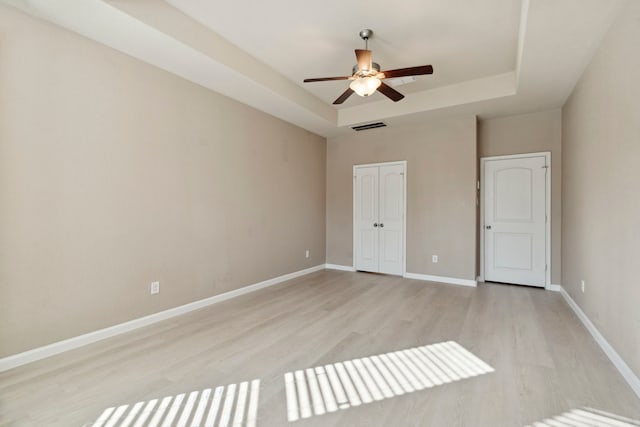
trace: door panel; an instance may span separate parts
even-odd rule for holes
[[[381,190],[379,195],[380,205],[380,245],[382,256],[380,260],[380,272],[383,273],[401,275],[403,270],[402,259],[404,245],[402,239],[404,212],[404,167],[401,165],[390,165],[379,167],[379,177]]]
[[[533,248],[531,234],[504,233],[494,232],[494,265],[496,268],[509,269],[530,270],[533,266]]]
[[[377,260],[376,262],[377,254],[377,235],[376,237],[377,232],[372,230],[366,229],[362,230],[360,250],[361,252],[361,258],[364,264],[371,263],[370,271],[377,271]]]
[[[373,226],[378,223],[378,167],[372,167],[368,168],[356,168],[356,225],[357,229],[356,238],[356,269],[362,271],[379,272],[378,254],[379,248],[379,239],[378,228]]]
[[[360,206],[361,220],[369,221],[373,223],[377,220],[377,194],[378,190],[377,185],[377,174],[374,175],[367,172],[361,176],[361,180],[360,193],[361,191]]]
[[[546,279],[546,158],[541,156],[523,158],[490,160],[485,163],[484,227],[485,239],[485,280],[491,281],[540,286],[544,286]]]
[[[401,260],[401,253],[398,249],[401,245],[402,238],[400,231],[387,230],[385,225],[385,229],[380,230],[380,235],[381,239],[384,243],[381,247],[381,265],[386,264],[399,263]],[[392,273],[396,275],[400,273]]]
[[[494,200],[494,221],[509,222],[519,222],[521,221],[530,222],[534,221],[533,202],[532,200],[533,192],[532,186],[534,182],[531,169],[519,167],[513,167],[496,171],[494,181],[495,185]]]

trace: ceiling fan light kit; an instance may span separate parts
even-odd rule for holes
[[[372,51],[368,49],[368,40],[373,34],[372,29],[365,29],[360,31],[359,35],[365,42],[365,49],[355,49],[357,64],[353,67],[351,76],[337,77],[312,78],[303,80],[305,83],[312,82],[340,80],[351,80],[350,87],[336,99],[332,104],[341,104],[354,92],[360,96],[365,97],[369,96],[378,91],[392,100],[396,102],[404,98],[404,95],[382,82],[383,79],[392,78],[431,74],[433,73],[433,67],[428,65],[391,70],[381,72],[379,64],[372,62]]]
[[[353,80],[352,81],[349,86],[357,95],[364,97],[369,96],[376,92],[382,81],[375,76],[370,77],[359,77]]]

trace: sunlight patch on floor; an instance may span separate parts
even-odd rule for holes
[[[87,427],[237,427],[255,427],[257,420],[258,403],[260,380],[225,386],[220,386],[214,389],[209,388],[202,391],[195,391],[136,403],[132,405],[125,405],[107,408],[96,421],[87,425]]]
[[[488,373],[495,370],[456,342],[449,341],[440,343],[311,368],[289,372],[284,375],[287,407],[287,417],[290,422],[377,401]]]
[[[582,408],[573,410],[551,418],[538,422],[532,424],[526,427],[635,427],[640,426],[640,422],[602,411],[590,408]]]

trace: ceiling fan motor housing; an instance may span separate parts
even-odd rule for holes
[[[360,75],[365,76],[378,74],[379,73],[381,68],[379,64],[375,62],[372,62],[372,70],[361,70],[358,68],[358,64],[354,65],[352,69],[352,75]]]

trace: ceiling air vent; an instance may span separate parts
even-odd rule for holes
[[[356,131],[360,131],[372,129],[377,128],[384,127],[388,126],[385,123],[381,122],[377,122],[375,123],[371,123],[352,127],[352,129]]]

